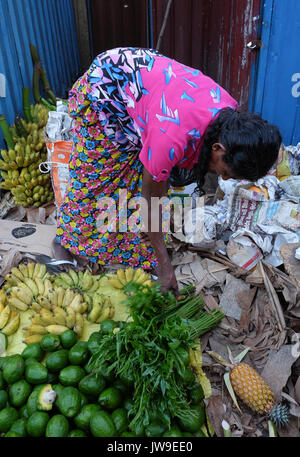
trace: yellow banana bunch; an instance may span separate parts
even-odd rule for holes
[[[71,307],[77,313],[81,313],[81,314],[85,312],[88,306],[87,305],[83,300],[81,294],[77,293],[74,297],[71,303],[70,303],[68,307]]]
[[[44,264],[36,263],[32,262],[28,262],[28,264],[21,263],[16,267],[12,267],[10,271],[10,273],[17,277],[20,281],[24,281],[25,278],[30,278],[32,279],[39,278],[44,280],[49,276],[47,272],[46,265]]]
[[[152,284],[151,276],[148,272],[147,274],[142,268],[138,268],[135,272],[131,266],[126,269],[118,269],[116,274],[109,278],[109,282],[112,287],[119,289],[123,289],[125,285],[129,283],[129,282],[133,282],[137,283],[151,286]]]
[[[0,331],[8,336],[9,336],[13,334],[18,330],[20,322],[20,317],[19,313],[15,310],[14,310],[12,311],[11,311],[9,319],[5,326]]]
[[[92,308],[87,318],[90,322],[96,323],[98,319],[99,318],[105,302],[105,298],[103,295],[95,293],[93,297]]]
[[[0,317],[0,330],[3,331],[1,330],[5,327],[9,320],[11,314],[11,310],[9,306],[10,305],[6,305],[2,311],[1,310]]]
[[[54,280],[54,284],[60,287],[63,287],[67,289],[71,287],[72,288],[73,288],[78,285],[76,281],[75,283],[73,278],[74,276],[72,272],[73,277],[71,274],[65,272],[61,272],[60,274],[56,276]],[[74,272],[76,276],[77,279],[77,277],[76,272]]]
[[[114,316],[115,310],[113,306],[111,305],[107,305],[103,310],[101,314],[97,320],[96,322],[99,323],[106,319],[110,319]]]
[[[66,326],[66,322],[67,316],[66,311],[65,311],[61,308],[57,306],[54,306],[53,309],[53,316],[55,320],[56,324],[62,325]]]
[[[27,311],[28,307],[28,305],[21,300],[16,297],[17,296],[13,296],[8,299],[8,303],[10,306],[15,308],[21,311]]]

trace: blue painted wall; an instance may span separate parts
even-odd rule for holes
[[[14,122],[15,113],[22,113],[22,87],[32,87],[33,66],[30,53],[29,43],[34,44],[37,48],[51,86],[57,97],[64,97],[78,74],[80,66],[76,30],[72,0],[0,0],[0,113],[5,115],[10,124]],[[0,147],[4,148],[3,136],[0,132]],[[33,102],[33,97],[31,88],[31,102]]]
[[[249,104],[249,109],[259,113],[265,118],[279,127],[283,137],[284,145],[296,145],[300,140],[300,0],[262,0],[263,11],[262,36],[263,47],[259,52],[258,63],[252,83],[252,91]]]

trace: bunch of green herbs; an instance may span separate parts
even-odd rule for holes
[[[147,426],[159,411],[160,420],[170,426],[172,418],[178,417],[183,419],[192,415],[187,396],[187,370],[192,371],[187,366],[185,354],[195,343],[195,338],[209,330],[222,320],[223,314],[219,311],[207,312],[203,311],[204,302],[201,296],[196,296],[187,288],[182,295],[181,299],[177,300],[171,292],[161,292],[159,284],[149,287],[131,283],[126,286],[128,297],[126,304],[131,318],[129,322],[123,325],[116,332],[103,336],[98,349],[92,356],[89,362],[90,368],[95,372],[101,373],[104,368],[107,373],[113,372],[115,376],[131,381],[133,388],[133,406],[129,412],[131,419],[131,428],[137,430]]]

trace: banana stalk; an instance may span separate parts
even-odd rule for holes
[[[25,87],[24,86],[22,90],[23,106],[23,111],[25,119],[28,122],[32,122],[30,107],[30,93],[29,88]]]
[[[14,149],[14,142],[5,116],[4,115],[0,115],[0,127],[2,130],[6,143],[8,149]]]

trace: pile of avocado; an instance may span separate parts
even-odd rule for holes
[[[59,336],[51,334],[44,335],[40,343],[29,344],[22,353],[0,358],[0,437],[85,437],[89,436],[102,437],[169,436],[204,436],[199,427],[205,420],[205,405],[199,406],[199,424],[188,424],[180,429],[175,427],[168,431],[155,419],[148,429],[134,434],[129,428],[128,412],[132,406],[132,393],[130,384],[124,379],[117,379],[110,373],[95,374],[88,368],[88,362],[104,333],[111,330],[110,319],[101,323],[99,332],[94,332],[87,341],[79,341],[74,330],[67,330]],[[198,431],[195,435],[195,425]]]

